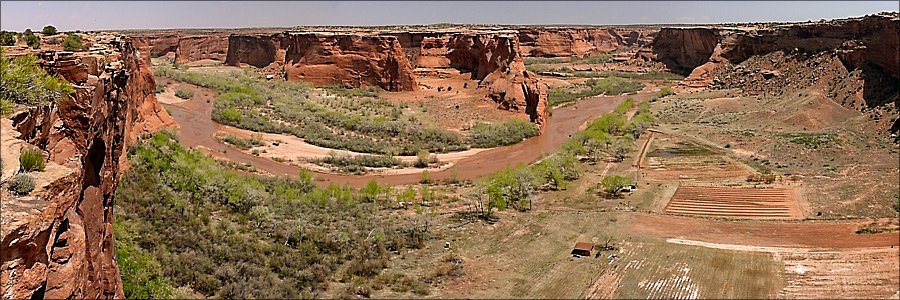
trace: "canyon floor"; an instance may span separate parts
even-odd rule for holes
[[[129,35],[81,33],[92,46],[71,53],[52,43],[33,49],[20,40],[2,53],[13,58],[36,53],[40,59],[16,61],[19,73],[67,81],[76,89],[62,102],[0,101],[3,269],[0,273],[5,298],[120,296],[139,298],[649,298],[686,299],[833,298],[900,299],[900,145],[896,129],[900,91],[890,56],[900,17],[895,13],[835,21],[714,27],[627,26],[622,28],[493,27],[444,25],[431,27],[329,28],[133,31]]]
[[[437,155],[450,166],[432,171],[432,179],[470,180],[518,163],[530,163],[555,150],[586,123],[610,110],[626,98],[650,102],[660,122],[641,137],[623,161],[583,165],[582,176],[562,191],[539,193],[530,212],[498,211],[499,223],[487,223],[466,216],[474,204],[460,198],[439,205],[430,220],[434,237],[420,250],[406,251],[392,258],[384,276],[428,277],[444,269],[451,258],[462,264],[457,274],[434,281],[429,296],[452,298],[812,298],[836,296],[871,298],[898,298],[900,241],[892,212],[890,191],[897,190],[896,148],[871,146],[879,138],[868,134],[861,123],[829,121],[855,114],[811,93],[807,96],[772,98],[745,95],[739,90],[711,91],[679,87],[669,79],[650,79],[643,90],[631,96],[594,96],[554,108],[544,134],[515,145]],[[264,134],[262,140],[282,142],[258,157],[212,138],[223,132],[249,137],[255,133],[210,122],[209,114],[216,92],[180,82],[172,85],[193,89],[195,97],[186,101],[160,95],[174,119],[184,126],[179,135],[184,145],[203,149],[210,155],[253,166],[262,173],[294,175],[304,166],[271,160],[280,155],[315,157],[328,155],[329,149],[306,144],[294,136]],[[447,97],[429,88],[422,92],[387,93],[389,101],[420,103],[448,128],[460,128],[459,123],[494,107],[477,107],[466,113],[453,109],[457,94]],[[390,185],[418,185],[421,170],[407,173],[397,171],[358,176],[318,172],[313,175],[319,182],[362,186],[371,180]],[[604,199],[589,190],[609,174],[629,175],[638,180],[638,189],[619,199]],[[840,148],[812,149],[811,145],[791,141],[794,134],[815,135],[821,132],[839,132]],[[796,115],[779,116],[766,107],[785,107],[804,104],[818,107],[833,105],[832,115],[807,116],[809,109],[793,111]],[[606,246],[596,257],[573,257],[568,253],[578,240]],[[583,84],[587,78],[543,76],[554,88]],[[574,67],[639,74],[634,68],[606,63]],[[415,297],[417,292],[386,288],[372,292],[371,297]],[[463,195],[471,186],[439,183],[432,187],[449,195]],[[748,182],[749,175],[775,171],[780,176],[772,183]],[[845,201],[822,201],[853,187],[868,186]],[[464,77],[433,80],[460,90]],[[663,86],[676,87],[677,95],[658,98],[654,96]],[[334,296],[354,285],[337,283]],[[862,228],[878,228],[875,234],[858,234]],[[809,121],[817,124],[815,133],[806,133]],[[494,113],[492,118],[504,118],[503,113]],[[402,208],[398,214],[412,214]]]

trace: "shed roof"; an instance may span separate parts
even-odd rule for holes
[[[594,249],[594,244],[585,242],[576,242],[574,249],[577,250],[592,251],[593,247]]]

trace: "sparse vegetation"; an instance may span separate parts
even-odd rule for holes
[[[166,90],[166,84],[164,81],[158,80],[155,82],[154,92],[158,94],[160,93],[164,93]]]
[[[661,98],[666,96],[673,95],[675,94],[673,90],[669,87],[663,87],[656,93],[656,97]]]
[[[802,145],[809,148],[816,149],[833,145],[839,143],[839,141],[836,134],[832,133],[814,133],[798,132],[796,133],[779,133],[778,136],[792,143]]]
[[[33,191],[35,187],[35,180],[31,175],[27,174],[17,174],[13,179],[8,182],[8,189],[21,196],[26,195]]]
[[[212,117],[217,122],[259,132],[293,134],[314,145],[357,152],[391,155],[415,155],[420,148],[437,153],[469,149],[459,134],[444,130],[425,126],[404,116],[402,106],[373,97],[378,94],[378,89],[358,89],[350,90],[327,88],[324,94],[312,89],[308,85],[290,82],[272,81],[262,81],[238,72],[227,75],[204,74],[158,67],[155,74],[220,91]]]
[[[44,171],[45,167],[45,160],[43,152],[41,150],[34,148],[28,148],[21,151],[19,158],[20,166],[20,170],[26,172]]]
[[[637,92],[645,87],[642,83],[617,77],[608,77],[610,78],[588,80],[585,84],[578,84],[568,87],[553,88],[548,91],[548,103],[552,106],[577,100],[583,98],[595,96],[603,94],[610,95],[619,95],[623,93]]]

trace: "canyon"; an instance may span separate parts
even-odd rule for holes
[[[115,194],[119,176],[127,167],[126,150],[140,135],[176,125],[156,100],[153,91],[154,80],[148,63],[133,43],[123,36],[100,35],[95,37],[93,52],[75,54],[50,50],[36,52],[41,58],[41,65],[48,73],[57,75],[71,83],[75,90],[69,99],[50,106],[37,107],[19,111],[3,122],[3,147],[15,153],[27,147],[39,146],[49,157],[47,171],[38,178],[36,192],[24,197],[3,195],[2,253],[0,279],[3,297],[11,299],[36,298],[123,298],[119,270],[116,264],[112,225]],[[18,159],[4,155],[3,176],[5,180],[18,166]],[[25,53],[6,53],[14,56]]]
[[[113,241],[113,208],[119,175],[127,169],[126,151],[141,135],[178,126],[155,98],[151,58],[164,57],[177,64],[215,64],[250,68],[264,76],[322,86],[336,85],[347,88],[376,87],[392,92],[416,92],[423,88],[423,79],[440,78],[449,71],[465,74],[477,83],[478,99],[549,129],[548,86],[543,77],[526,69],[525,58],[582,57],[602,54],[628,58],[622,64],[646,62],[661,63],[667,70],[689,76],[678,85],[685,90],[739,88],[758,94],[768,93],[767,87],[822,83],[822,91],[847,98],[838,104],[878,117],[880,134],[900,132],[897,85],[900,66],[900,17],[897,13],[802,24],[682,27],[655,26],[613,27],[545,27],[459,28],[427,30],[361,29],[342,30],[323,28],[193,32],[176,30],[90,35],[90,52],[14,49],[3,53],[9,57],[31,53],[40,56],[43,69],[66,80],[76,88],[70,100],[55,105],[20,109],[3,122],[3,147],[16,150],[4,153],[2,179],[7,181],[18,167],[15,155],[27,146],[37,146],[49,156],[48,171],[33,194],[21,197],[3,197],[0,268],[0,293],[5,298],[123,298]],[[577,106],[558,110],[570,132],[588,121],[576,117]],[[810,62],[830,73],[804,77],[798,64]],[[841,91],[847,81],[858,81],[864,88],[859,92]],[[582,110],[596,112],[604,103],[587,102]],[[494,152],[477,162],[502,159],[507,153]],[[553,148],[563,143],[563,134],[553,136]],[[517,147],[537,146],[534,139]],[[536,159],[539,153],[530,153],[529,159]],[[636,98],[650,98],[646,92]]]

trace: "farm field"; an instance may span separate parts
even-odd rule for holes
[[[795,199],[793,190],[782,188],[737,188],[690,186],[680,186],[664,209],[667,213],[709,217],[743,218],[760,219],[797,219],[803,217],[800,208]]]

